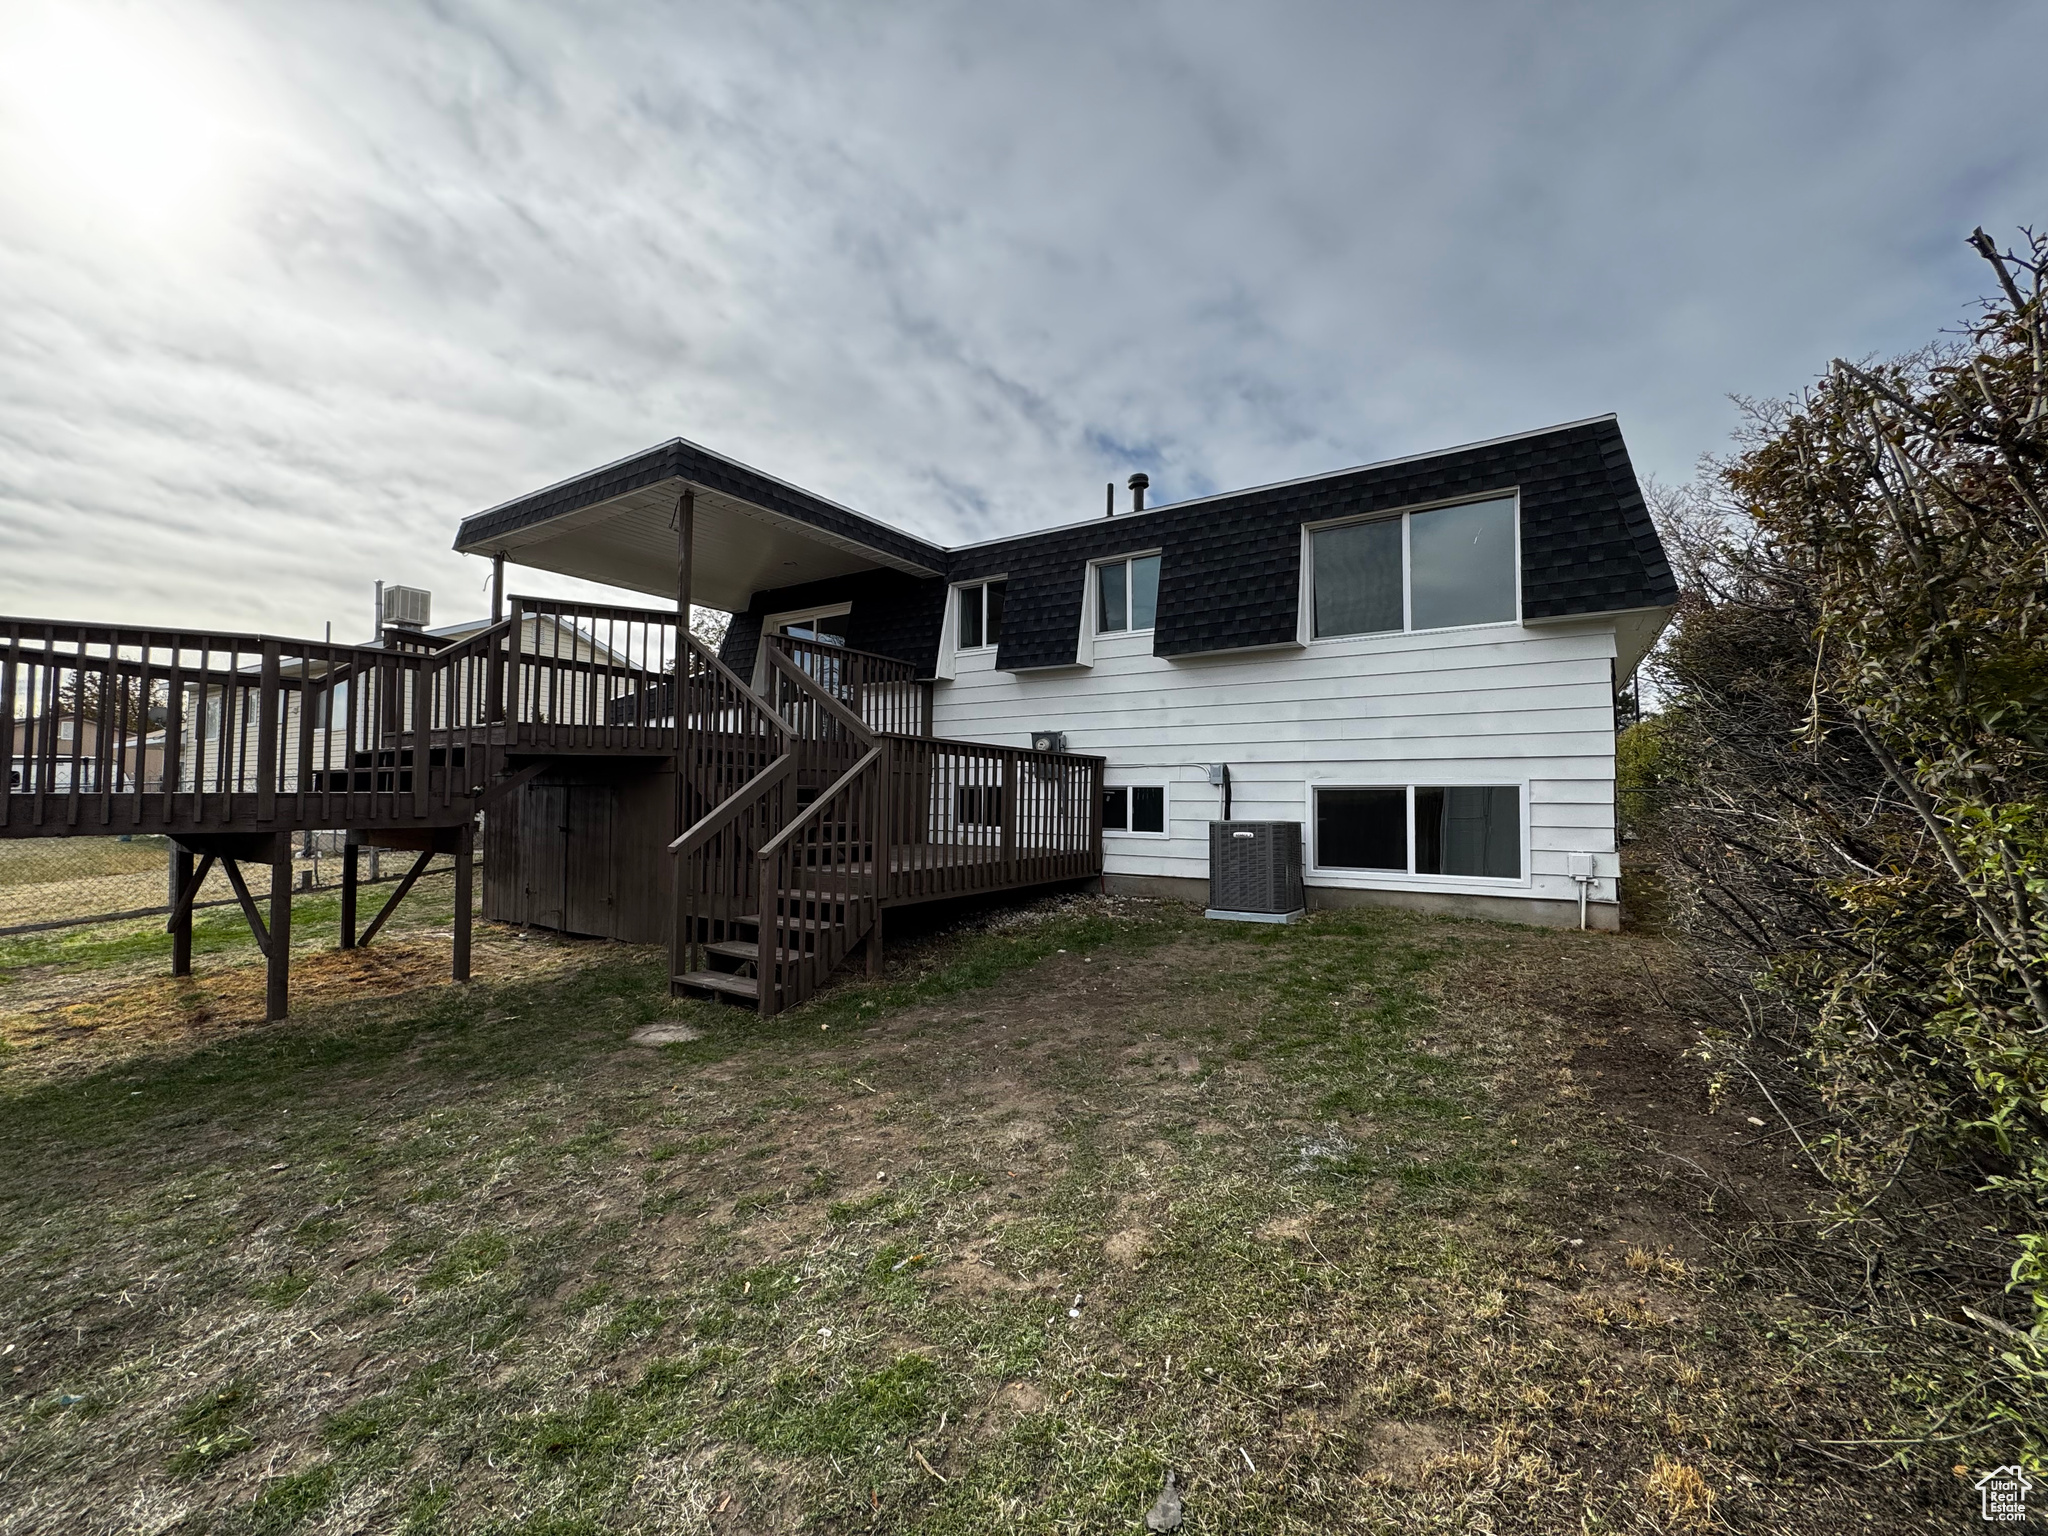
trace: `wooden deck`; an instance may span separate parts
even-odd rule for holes
[[[674,613],[513,597],[506,617],[456,642],[393,629],[379,647],[358,647],[269,636],[0,618],[0,838],[166,834],[192,853],[229,862],[287,859],[289,838],[306,829],[345,829],[378,846],[457,850],[465,880],[475,819],[556,764],[591,758],[674,766],[677,788],[667,850],[674,863],[674,965],[678,985],[734,993],[732,965],[774,978],[756,998],[764,1014],[803,1000],[856,948],[879,951],[882,911],[890,906],[1088,878],[1101,872],[1101,759],[933,738],[929,684],[895,659],[776,636],[765,642],[768,688],[760,695],[678,627]],[[245,902],[253,931],[271,957],[273,1013],[283,1009],[289,901],[273,902],[270,926]],[[189,905],[179,904],[180,960],[189,961]],[[466,950],[466,903],[458,916],[458,950]]]

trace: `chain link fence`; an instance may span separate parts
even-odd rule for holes
[[[167,914],[174,896],[170,888],[173,848],[170,839],[155,836],[0,839],[0,935]],[[338,889],[343,875],[345,832],[306,832],[297,837],[293,867],[294,888],[305,892]],[[362,883],[396,881],[411,868],[417,853],[365,848],[359,854]],[[216,862],[197,898],[198,906],[231,905],[237,900],[224,869]],[[265,861],[240,866],[252,897],[268,897],[272,867]],[[453,869],[453,855],[437,855],[421,878]]]

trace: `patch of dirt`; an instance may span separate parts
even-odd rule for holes
[[[1112,1234],[1103,1244],[1104,1255],[1111,1263],[1130,1268],[1140,1263],[1154,1249],[1154,1240],[1147,1228],[1133,1227]]]
[[[633,1032],[629,1037],[629,1044],[646,1047],[657,1047],[665,1045],[688,1043],[704,1039],[704,1032],[694,1027],[678,1023],[664,1023],[644,1027]]]
[[[1374,1425],[1364,1436],[1367,1471],[1380,1474],[1395,1486],[1416,1487],[1433,1466],[1457,1451],[1457,1444],[1439,1428],[1426,1423],[1386,1420]]]
[[[38,979],[43,997],[22,1008],[12,996],[0,1014],[0,1039],[14,1049],[4,1064],[8,1074],[34,1079],[101,1070],[115,1060],[160,1049],[189,1050],[219,1038],[264,1028],[267,976],[260,956],[209,956],[192,977],[175,978],[162,971],[138,976],[132,970],[71,974],[59,988],[53,979]],[[368,949],[294,949],[291,968],[291,1006],[294,1015],[349,1002],[392,997],[449,984],[451,936],[445,931],[415,931],[384,937]],[[585,946],[532,942],[494,925],[478,923],[472,944],[472,979],[498,985],[566,969],[588,958]]]
[[[1017,1418],[1044,1413],[1051,1405],[1048,1395],[1035,1384],[1025,1381],[1012,1381],[1002,1387],[995,1396],[992,1407],[997,1417]]]
[[[1262,1241],[1272,1243],[1299,1243],[1305,1245],[1309,1242],[1309,1224],[1306,1218],[1298,1216],[1288,1216],[1268,1220],[1254,1229],[1253,1236]]]

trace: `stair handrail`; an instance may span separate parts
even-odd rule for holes
[[[795,772],[796,764],[793,756],[785,752],[710,810],[691,827],[670,842],[666,849],[671,855],[686,856],[695,852],[750,802],[757,799]]]
[[[863,719],[837,700],[813,678],[778,649],[771,646],[766,650],[771,671],[792,681],[811,702],[822,707],[851,733],[857,742],[866,747],[875,746],[876,735]]]
[[[762,897],[757,929],[757,1010],[764,1019],[806,1000],[850,950],[873,934],[880,910],[884,870],[889,856],[881,789],[889,746],[876,743],[759,849],[756,885]],[[836,839],[845,862],[822,860],[836,838],[823,828],[828,817],[845,816],[847,830]],[[821,860],[808,882],[803,871],[810,868],[800,846],[815,830]]]
[[[781,851],[794,835],[813,819],[822,815],[823,811],[846,785],[857,778],[884,756],[885,748],[879,745],[873,748],[818,794],[814,800],[788,821],[782,829],[759,849],[756,856],[758,860],[765,861]]]
[[[725,664],[715,651],[693,633],[682,631],[687,649],[729,683],[737,697],[745,701],[750,709],[781,741],[781,750],[788,751],[788,725],[760,696],[751,685]],[[684,713],[687,701],[682,697],[684,691],[679,678],[676,710],[678,730],[684,725]]]

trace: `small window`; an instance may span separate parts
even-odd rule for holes
[[[1096,632],[1103,634],[1154,629],[1156,621],[1161,556],[1151,555],[1122,561],[1107,562],[1096,567],[1098,595]]]
[[[1103,794],[1103,830],[1164,837],[1167,830],[1166,807],[1166,788],[1162,785],[1108,787]]]
[[[1323,789],[1316,793],[1316,863],[1325,868],[1407,872],[1409,868],[1407,845],[1407,793],[1405,788]]]
[[[1413,514],[1409,518],[1411,627],[1419,630],[1512,621],[1517,615],[1517,583],[1514,516],[1515,503],[1509,499],[1439,508]]]
[[[1000,641],[1006,583],[989,582],[960,588],[957,648],[963,651],[998,645]]]
[[[1520,877],[1520,826],[1518,789],[1510,786],[1452,787],[1417,787],[1415,791],[1415,868],[1417,873],[1514,879]]]
[[[958,825],[996,827],[1002,825],[1002,791],[1000,785],[975,786],[957,786],[956,793],[956,811]]]
[[[1315,635],[1325,637],[1398,631],[1404,627],[1402,588],[1402,524],[1399,517],[1318,530],[1313,534]]]
[[[1313,530],[1309,536],[1313,574],[1313,634],[1319,638],[1514,622],[1518,615],[1517,504],[1512,497],[1438,508]]]

